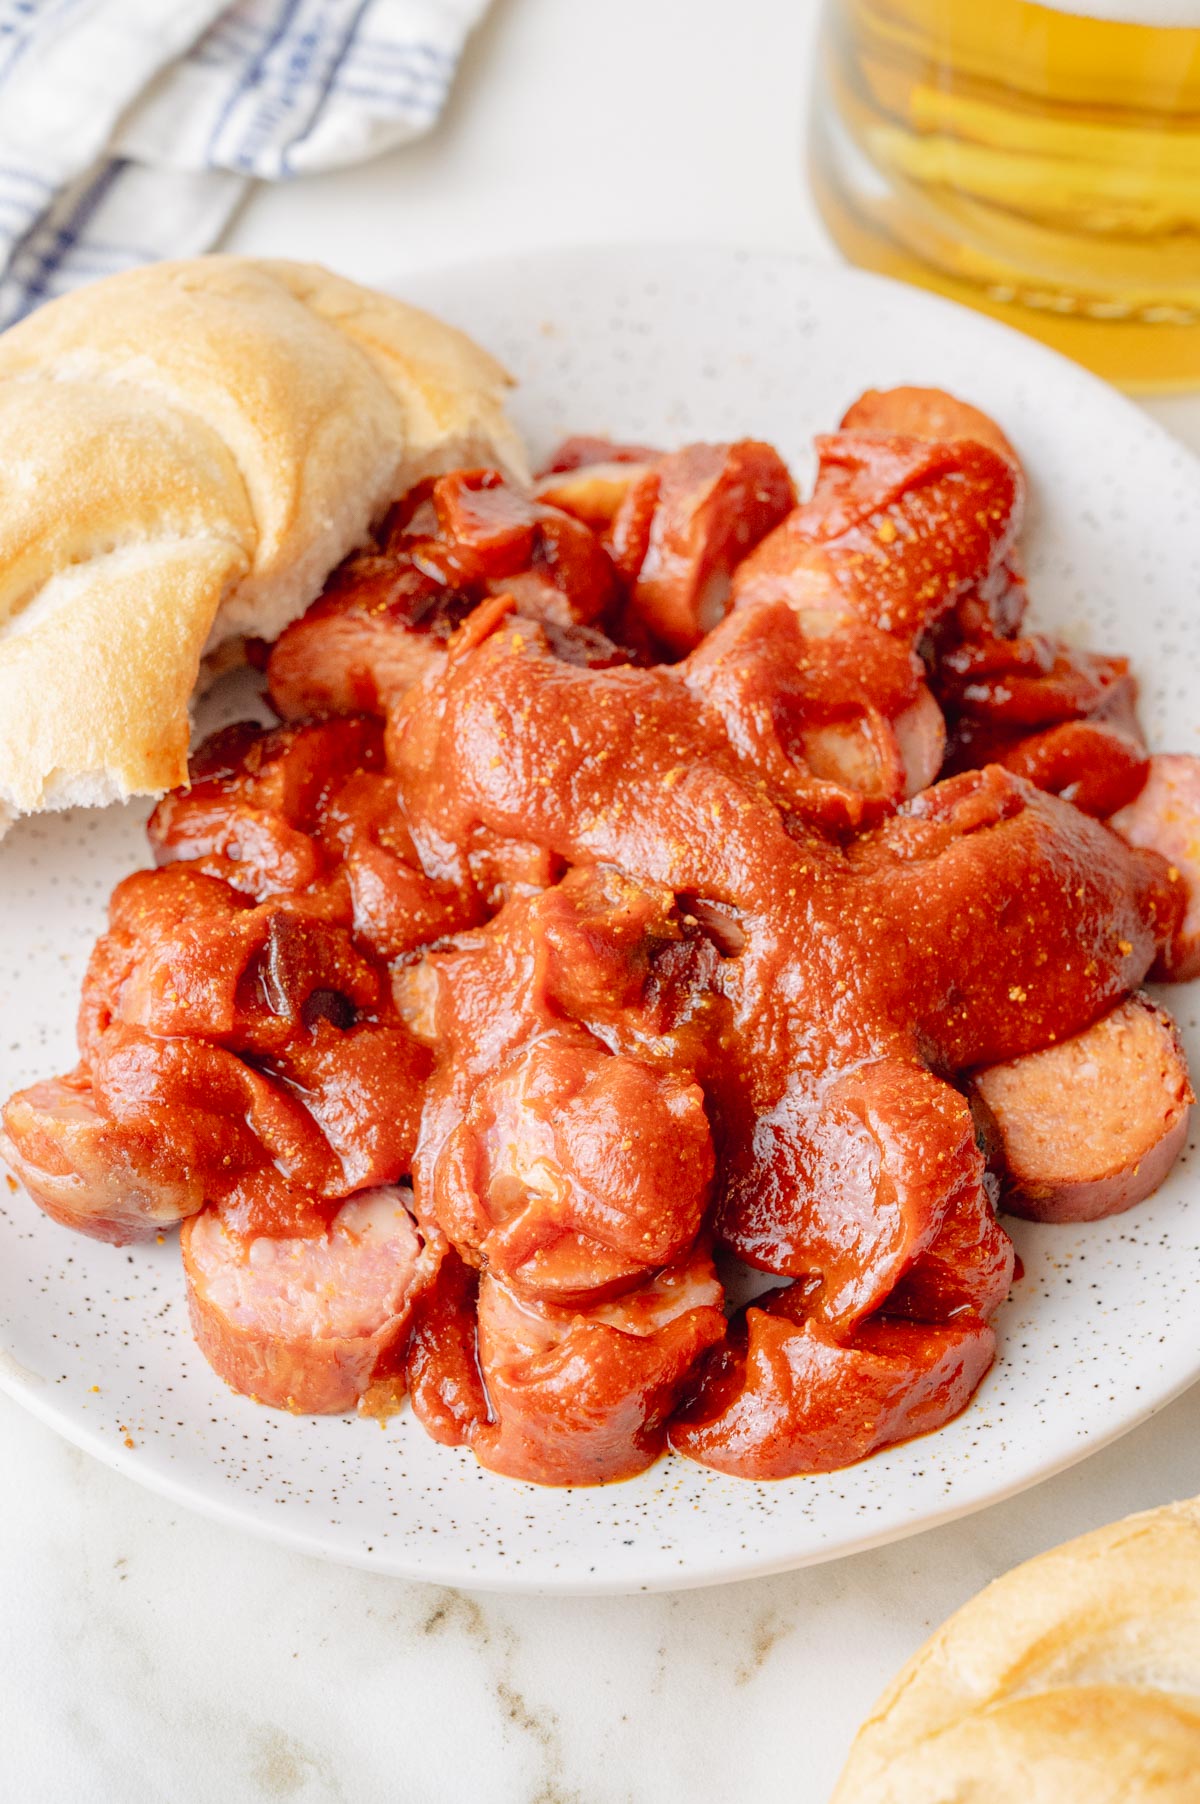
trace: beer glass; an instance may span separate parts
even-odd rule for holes
[[[817,204],[836,243],[856,263],[934,288],[1034,333],[1133,391],[1158,392],[1200,387],[1200,0],[825,0],[813,100],[810,163]]]

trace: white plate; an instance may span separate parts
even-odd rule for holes
[[[601,1592],[704,1584],[820,1561],[931,1526],[1027,1487],[1128,1430],[1200,1375],[1194,1301],[1200,1284],[1200,1212],[1188,1152],[1168,1184],[1145,1206],[1115,1221],[1076,1228],[1015,1227],[1026,1275],[1000,1317],[1001,1358],[972,1406],[950,1427],[843,1472],[759,1487],[670,1458],[636,1481],[601,1489],[551,1492],[490,1477],[466,1454],[434,1446],[406,1413],[381,1430],[356,1418],[290,1419],[230,1394],[190,1341],[175,1244],[126,1252],[97,1245],[49,1224],[23,1196],[0,1192],[0,1385],[74,1441],[135,1479],[178,1500],[301,1549],[393,1573],[490,1588]],[[773,441],[806,472],[808,443],[865,386],[912,382],[944,384],[994,413],[1027,460],[1035,494],[1029,544],[1036,623],[1134,654],[1153,744],[1196,749],[1200,654],[1200,465],[1114,391],[1031,341],[948,303],[876,278],[776,257],[648,248],[547,253],[406,282],[405,293],[477,333],[523,380],[515,411],[537,450],[568,429],[668,442],[751,434]],[[113,881],[145,858],[141,807],[25,822],[0,849],[0,1093],[70,1066],[77,987]],[[1200,1071],[1196,1000],[1191,986],[1168,996]]]

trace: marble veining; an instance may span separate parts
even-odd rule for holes
[[[171,1505],[74,1449],[6,1398],[0,1398],[0,1575],[0,1672],[4,1677],[0,1795],[29,1804],[450,1804],[678,1804],[753,1797],[756,1804],[824,1804],[854,1729],[897,1666],[944,1616],[1009,1565],[1102,1522],[1200,1489],[1200,1386],[1126,1439],[1024,1496],[915,1539],[804,1571],[707,1590],[616,1598],[509,1597],[447,1589],[337,1566],[263,1543]]]

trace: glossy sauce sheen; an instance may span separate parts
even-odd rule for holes
[[[1187,899],[1178,868],[1121,840],[1101,819],[1136,800],[1148,776],[1128,665],[1018,635],[1025,597],[1017,550],[1025,481],[999,429],[945,396],[866,396],[821,451],[816,493],[800,506],[778,455],[756,441],[673,452],[571,440],[553,464],[581,518],[510,489],[492,472],[459,472],[417,489],[270,654],[269,689],[288,726],[226,731],[196,754],[192,786],[160,803],[149,828],[159,865],[120,884],[84,988],[78,1071],[10,1101],[6,1153],[47,1211],[82,1230],[121,1241],[187,1216],[205,1223],[205,1298],[191,1297],[206,1353],[233,1384],[266,1370],[268,1399],[297,1408],[378,1407],[404,1358],[414,1410],[430,1433],[515,1478],[569,1485],[631,1476],[671,1446],[728,1473],[763,1479],[832,1468],[942,1423],[967,1403],[995,1353],[992,1318],[1014,1274],[965,1074],[1078,1034],[1128,995],[1177,940]],[[355,1308],[355,1349],[305,1373],[303,1298],[276,1295],[263,1237],[283,1242],[310,1289],[370,1269],[387,1309]],[[412,1178],[389,1207],[408,1261],[400,1288],[379,1283],[380,1256],[348,1234],[345,1198]],[[727,1322],[713,1248],[787,1283]]]

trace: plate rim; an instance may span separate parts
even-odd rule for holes
[[[1089,1459],[1162,1412],[1200,1381],[1200,1367],[1151,1404],[1139,1416],[1039,1467],[1036,1473],[926,1513],[912,1521],[863,1533],[835,1546],[817,1548],[806,1554],[750,1559],[732,1569],[727,1565],[698,1565],[676,1575],[624,1576],[610,1583],[599,1573],[568,1580],[536,1580],[502,1564],[486,1574],[464,1573],[461,1565],[422,1561],[419,1568],[409,1560],[324,1541],[320,1535],[244,1513],[236,1502],[191,1489],[187,1482],[153,1468],[137,1470],[136,1455],[84,1425],[67,1411],[58,1412],[38,1394],[43,1381],[31,1375],[27,1381],[11,1369],[20,1363],[6,1355],[0,1358],[0,1390],[43,1424],[123,1478],[209,1520],[296,1553],[383,1576],[490,1595],[520,1595],[571,1598],[665,1594],[752,1581],[830,1563],[923,1534],[1001,1504]],[[771,1481],[737,1481],[767,1487],[795,1482],[794,1478]],[[589,1488],[594,1491],[620,1490],[619,1484]],[[920,1436],[900,1445],[917,1445],[928,1436]]]
[[[1200,1348],[1190,1366],[1114,1426],[1064,1448],[1017,1477],[921,1510],[908,1520],[850,1534],[838,1542],[791,1554],[737,1555],[689,1561],[685,1569],[667,1570],[661,1554],[611,1580],[599,1571],[541,1578],[496,1560],[483,1573],[470,1569],[464,1556],[442,1560],[400,1547],[393,1553],[331,1538],[326,1526],[309,1530],[287,1520],[286,1506],[277,1520],[260,1516],[237,1495],[197,1487],[195,1479],[152,1467],[81,1419],[76,1408],[58,1403],[46,1380],[26,1370],[15,1357],[0,1350],[0,1390],[68,1441],[121,1475],[180,1506],[293,1551],[385,1575],[497,1594],[576,1596],[625,1595],[704,1588],[822,1564],[925,1532],[1002,1502],[1089,1458],[1166,1408],[1200,1379]],[[510,279],[523,268],[588,262],[620,271],[638,260],[705,259],[777,268],[786,279],[805,281],[830,294],[848,286],[878,295],[901,309],[956,319],[956,333],[967,323],[982,345],[994,344],[1035,374],[1040,364],[1074,385],[1144,441],[1155,440],[1178,459],[1194,487],[1200,514],[1200,458],[1136,402],[1072,359],[1003,322],[976,313],[947,297],[848,265],[779,249],[694,240],[663,242],[638,239],[552,244],[478,257],[463,256],[372,284],[382,291],[427,306],[430,291],[451,292],[456,281],[485,279],[490,269]]]

